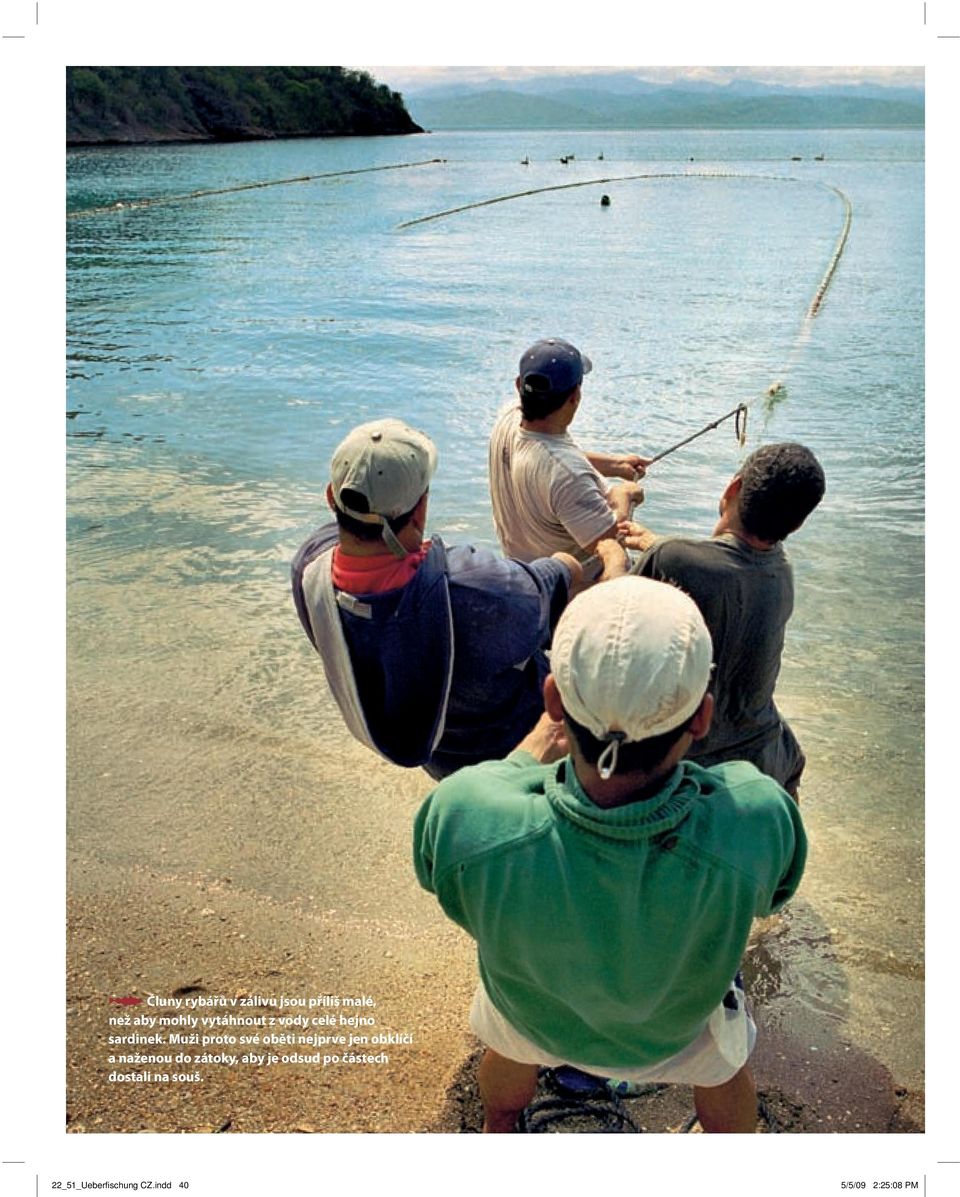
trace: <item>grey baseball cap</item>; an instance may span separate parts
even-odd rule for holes
[[[335,450],[331,462],[331,485],[334,502],[339,510],[362,522],[383,525],[384,539],[395,552],[394,539],[386,521],[411,511],[428,488],[437,465],[437,449],[429,437],[398,419],[385,418],[366,423],[353,429]]]

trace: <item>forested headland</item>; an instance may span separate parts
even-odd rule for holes
[[[335,66],[310,67],[77,67],[66,68],[67,145],[246,140],[297,137],[394,135],[424,132],[407,113],[402,96],[363,72]]]

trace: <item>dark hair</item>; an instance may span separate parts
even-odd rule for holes
[[[641,772],[649,775],[660,765],[683,735],[688,731],[697,713],[695,710],[691,716],[675,728],[656,736],[630,743],[622,743],[618,749],[617,773]],[[586,728],[572,717],[564,707],[564,717],[571,736],[587,764],[595,765],[609,742],[597,738]]]
[[[776,543],[797,529],[820,502],[825,492],[825,478],[823,470],[813,453],[802,445],[794,443],[781,443],[761,447],[749,456],[739,472],[742,484],[738,499],[739,517],[745,531],[767,542]]]
[[[370,543],[382,540],[382,525],[363,522],[346,514],[334,503],[334,513],[338,526],[358,539]],[[354,490],[345,487],[340,493],[341,498],[354,510],[366,513],[369,509],[369,503],[365,496]],[[411,510],[399,516],[387,518],[386,522],[395,534],[399,534],[410,522],[420,499]]]
[[[545,418],[560,408],[576,390],[577,386],[561,391],[550,390],[549,380],[543,375],[531,373],[522,380],[520,390],[520,400],[523,417],[528,420],[537,420]],[[528,386],[533,389],[528,391]]]

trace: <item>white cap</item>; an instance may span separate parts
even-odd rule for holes
[[[597,765],[602,777],[608,777],[615,770],[618,743],[642,741],[675,729],[696,712],[707,689],[712,666],[712,641],[699,609],[690,597],[671,584],[644,578],[628,576],[597,584],[574,599],[561,616],[553,638],[551,667],[565,711],[598,739],[611,741]]]
[[[430,438],[397,419],[385,418],[355,427],[334,452],[331,463],[331,485],[335,504],[342,512],[361,522],[382,525],[384,539],[394,552],[403,557],[406,551],[399,546],[386,521],[411,511],[428,488],[437,464],[437,450]],[[365,510],[344,500],[343,491],[353,492],[365,500]]]

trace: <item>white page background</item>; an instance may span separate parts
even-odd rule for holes
[[[801,6],[737,2],[652,5],[527,3],[351,5],[338,14],[321,5],[172,2],[148,7],[76,0],[3,0],[0,10],[3,284],[2,389],[6,423],[3,499],[5,668],[3,842],[2,1053],[1,1159],[0,1188],[5,1197],[49,1192],[50,1179],[188,1179],[190,1195],[379,1192],[396,1186],[452,1192],[625,1190],[676,1197],[722,1190],[737,1194],[838,1194],[847,1178],[919,1179],[931,1197],[960,1194],[960,1160],[960,1145],[950,1087],[958,1061],[955,1033],[956,943],[954,889],[957,800],[949,782],[956,647],[947,552],[929,560],[928,866],[928,1098],[926,1135],[757,1136],[751,1140],[708,1136],[552,1137],[269,1135],[66,1135],[64,1128],[64,486],[63,467],[64,219],[64,69],[66,65],[365,63],[418,64],[791,64],[926,65],[927,98],[927,214],[928,489],[933,547],[950,549],[952,418],[959,391],[953,350],[958,331],[956,209],[960,47],[960,0],[871,3],[811,0]]]

